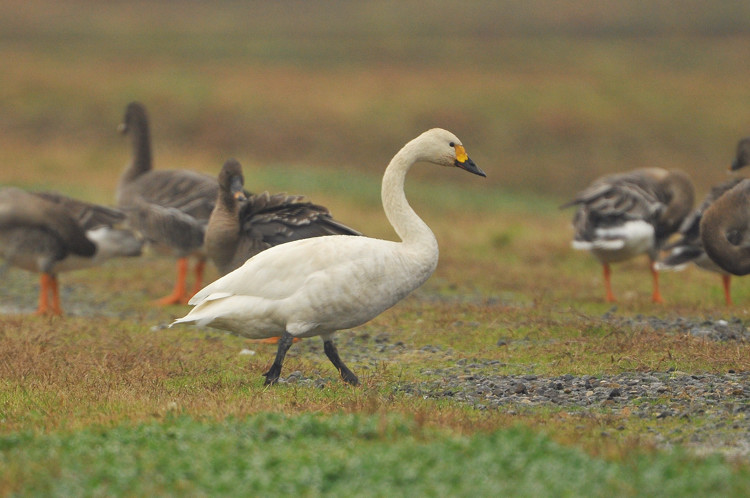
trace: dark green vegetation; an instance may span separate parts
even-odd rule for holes
[[[651,2],[583,2],[563,8],[554,2],[219,2],[58,2],[13,0],[0,6],[0,171],[3,184],[55,189],[93,201],[112,204],[117,177],[128,159],[128,144],[114,131],[129,100],[141,100],[151,112],[156,168],[190,168],[214,174],[229,155],[243,162],[249,189],[303,193],[329,208],[343,222],[377,237],[393,238],[379,204],[379,180],[386,163],[404,142],[433,125],[448,128],[462,139],[470,155],[489,175],[485,181],[455,172],[415,167],[406,188],[411,202],[437,234],[442,254],[437,273],[413,296],[355,332],[340,334],[341,355],[364,383],[358,390],[340,383],[315,339],[292,346],[282,377],[296,371],[321,380],[322,388],[297,382],[264,390],[261,376],[272,360],[275,348],[192,328],[158,329],[187,308],[154,309],[148,302],[171,288],[172,261],[153,256],[62,276],[63,307],[71,313],[60,319],[34,318],[35,280],[15,269],[3,274],[0,325],[0,493],[44,494],[259,493],[393,493],[393,487],[422,494],[625,495],[747,494],[747,463],[693,456],[691,447],[663,450],[653,432],[697,430],[706,424],[704,415],[647,420],[604,406],[583,412],[553,406],[480,410],[455,401],[421,399],[400,394],[399,386],[420,381],[455,358],[421,350],[429,344],[469,361],[499,360],[497,372],[509,375],[609,375],[624,372],[742,372],[750,370],[750,354],[744,341],[716,342],[646,326],[606,321],[600,270],[592,258],[569,249],[571,214],[556,207],[598,174],[643,166],[680,167],[691,173],[700,196],[724,177],[738,138],[750,134],[747,6],[737,2],[683,2],[680,9]],[[662,276],[665,306],[652,306],[645,259],[615,266],[616,318],[745,319],[750,292],[742,279],[735,279],[735,309],[724,308],[718,278],[694,269]],[[375,338],[386,333],[393,348],[381,352]],[[237,355],[245,347],[257,354]]]
[[[417,494],[423,496],[603,496],[611,494],[647,496],[726,495],[745,493],[749,489],[716,457],[698,463],[677,451],[666,458],[640,457],[628,464],[595,460],[578,450],[561,447],[545,437],[517,427],[488,435],[458,436],[421,427],[400,417],[342,415],[323,417],[307,414],[294,417],[265,414],[239,419],[197,421],[186,417],[170,417],[158,423],[37,436],[29,433],[0,436],[1,459],[16,482],[15,486],[0,482],[0,490],[10,492],[20,489],[32,495],[121,495],[202,494],[227,496],[270,495],[317,496],[321,495],[406,496]],[[750,478],[745,469],[737,477]]]

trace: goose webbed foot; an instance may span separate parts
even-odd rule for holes
[[[344,364],[339,355],[337,349],[331,340],[324,340],[324,350],[326,355],[340,374],[343,380],[348,383],[355,386],[360,384],[359,383],[357,376]]]
[[[291,346],[294,338],[289,333],[285,331],[278,341],[278,345],[277,354],[273,364],[267,372],[263,375],[266,377],[264,385],[271,385],[277,383],[281,372],[283,361],[288,350]]]
[[[187,258],[179,258],[177,262],[177,275],[173,291],[168,295],[154,301],[153,303],[158,306],[167,306],[179,304],[187,304],[191,296],[188,296],[186,290],[186,278],[188,267],[188,262]]]

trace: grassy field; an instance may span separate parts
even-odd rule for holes
[[[713,342],[648,328],[611,327],[601,316],[747,320],[748,285],[735,278],[735,308],[724,307],[718,277],[693,269],[661,276],[666,305],[652,305],[646,260],[634,260],[614,267],[615,308],[603,302],[600,268],[592,258],[569,249],[571,214],[556,207],[599,174],[643,166],[680,167],[691,175],[700,196],[724,177],[738,139],[750,133],[748,44],[750,7],[736,2],[627,2],[456,2],[112,2],[5,1],[0,7],[0,168],[2,184],[51,189],[111,205],[117,179],[129,156],[129,145],[115,130],[128,101],[141,100],[150,111],[156,168],[188,168],[215,174],[225,159],[234,155],[244,164],[249,189],[302,193],[329,207],[338,219],[375,237],[394,238],[380,207],[379,182],[384,166],[401,145],[429,127],[440,126],[457,133],[488,179],[417,166],[410,175],[406,194],[440,240],[441,260],[435,275],[414,295],[353,333],[357,338],[382,334],[407,345],[403,352],[384,354],[381,362],[347,361],[364,383],[354,390],[337,380],[327,359],[305,342],[292,348],[282,375],[298,370],[324,379],[323,388],[294,384],[263,388],[261,374],[273,360],[274,347],[192,328],[162,329],[187,308],[155,309],[148,301],[169,291],[174,261],[152,255],[62,276],[64,318],[34,317],[36,279],[15,269],[6,270],[0,300],[0,490],[3,495],[287,494],[430,495],[640,496],[741,495],[750,492],[749,463],[716,455],[698,456],[688,448],[660,449],[648,429],[653,423],[687,432],[703,424],[702,418],[644,421],[626,412],[577,413],[558,408],[480,410],[457,402],[418,399],[398,392],[398,384],[423,380],[425,368],[439,367],[446,360],[419,352],[427,344],[453,350],[465,360],[501,360],[500,374],[601,375],[632,371],[724,372],[750,370],[747,344]],[[495,346],[502,339],[532,339],[506,348]]]

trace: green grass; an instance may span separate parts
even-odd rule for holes
[[[242,419],[200,420],[174,414],[157,421],[106,428],[93,427],[72,433],[38,435],[26,432],[0,437],[0,492],[13,494],[57,496],[186,494],[236,496],[317,496],[346,495],[369,496],[549,496],[738,496],[750,492],[750,475],[746,469],[739,472],[717,457],[697,460],[679,452],[655,455],[636,455],[628,462],[610,462],[590,457],[578,450],[562,447],[545,436],[520,428],[463,436],[419,426],[412,419],[384,415],[287,416],[279,413],[263,413]]]

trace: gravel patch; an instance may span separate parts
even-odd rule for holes
[[[750,331],[740,319],[735,317],[728,319],[708,320],[698,321],[681,317],[670,319],[637,315],[633,317],[618,317],[609,312],[602,315],[602,320],[619,328],[641,329],[646,328],[677,334],[685,334],[714,341],[735,341],[743,343],[750,342]]]
[[[508,413],[522,415],[528,408],[546,406],[579,416],[609,414],[622,416],[623,424],[635,416],[646,424],[649,438],[662,447],[681,444],[699,453],[721,452],[731,456],[746,459],[750,458],[750,372],[727,372],[723,374],[692,374],[675,370],[660,372],[625,372],[617,375],[587,376],[563,375],[551,377],[539,376],[532,373],[521,375],[500,375],[493,372],[506,365],[497,360],[471,360],[435,345],[427,345],[416,348],[399,341],[392,341],[387,332],[372,336],[366,333],[338,334],[337,344],[343,358],[360,376],[384,361],[394,361],[398,355],[407,352],[438,356],[446,367],[420,370],[422,378],[419,382],[404,381],[395,387],[394,392],[426,399],[447,399],[483,410],[503,410]],[[635,328],[648,327],[671,333],[687,334],[715,341],[747,341],[750,335],[740,320],[693,321],[682,318],[672,320],[640,316],[632,318],[603,317],[619,327]],[[338,382],[337,376],[311,377],[294,370],[280,381],[324,387],[330,382]],[[290,355],[322,354],[322,341],[306,340],[295,345],[290,351]],[[626,430],[624,425],[610,430]],[[683,423],[669,423],[677,418]],[[602,437],[610,436],[604,431]]]

